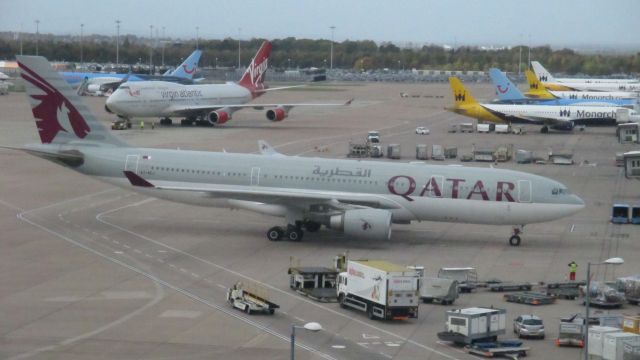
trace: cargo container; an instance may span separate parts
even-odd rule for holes
[[[426,144],[418,144],[416,147],[416,159],[421,160],[427,160],[428,158],[428,148]]]
[[[495,133],[500,134],[507,134],[511,133],[511,126],[508,124],[496,124],[495,127]]]
[[[593,360],[601,360],[603,355],[604,335],[610,333],[616,333],[622,331],[618,328],[606,326],[590,326],[588,330],[588,350],[589,358]]]
[[[623,332],[619,332],[615,333],[608,333],[604,335],[604,339],[602,353],[602,360],[623,360],[623,348],[624,350],[623,341],[631,345],[636,345],[640,344],[640,335],[636,334],[629,333]]]
[[[449,341],[459,344],[472,344],[478,342],[490,341],[495,342],[498,336],[506,333],[506,311],[503,309],[472,307],[473,308],[456,309],[447,311],[446,316],[445,331],[438,333],[438,337],[442,340]]]
[[[401,157],[401,149],[400,144],[389,144],[387,147],[387,157],[391,159],[400,159]]]
[[[444,150],[444,157],[448,159],[453,159],[457,158],[457,147],[445,147]]]
[[[462,133],[466,132],[473,133],[474,131],[474,124],[472,123],[461,123],[463,124],[459,124],[459,131]]]
[[[617,204],[613,204],[612,208],[612,212],[611,221],[613,223],[621,224],[625,224],[629,222],[629,210],[630,208],[628,204],[623,204],[619,203]]]
[[[622,360],[640,360],[640,344],[635,344],[632,342],[623,341],[623,355]]]
[[[490,125],[488,124],[477,124],[477,132],[480,133],[489,133],[491,130]]]
[[[634,305],[638,305],[640,301],[640,274],[636,275],[618,278],[616,283],[617,287],[617,290],[623,292],[627,302]]]
[[[534,162],[534,153],[531,151],[526,150],[522,149],[518,149],[516,152],[516,162],[520,164],[530,163]]]
[[[348,307],[366,312],[370,319],[405,319],[418,317],[419,293],[419,275],[417,271],[404,266],[378,260],[347,260],[346,271],[338,274],[338,282],[337,295],[338,301],[342,307]]]
[[[622,329],[623,331],[640,335],[640,315],[627,315],[623,317]]]
[[[434,160],[443,160],[445,159],[444,154],[444,150],[442,146],[440,145],[432,145],[431,158]]]

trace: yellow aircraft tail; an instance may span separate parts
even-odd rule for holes
[[[556,97],[549,92],[544,85],[531,70],[527,69],[525,73],[529,87],[529,91],[525,95],[530,97],[544,99],[555,99]]]
[[[453,93],[454,103],[455,107],[459,107],[463,105],[469,105],[476,104],[477,102],[466,88],[462,83],[457,77],[449,77],[449,82]]]

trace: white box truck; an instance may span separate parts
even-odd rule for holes
[[[416,270],[410,269],[405,266],[394,264],[386,261],[376,260],[349,260],[346,267],[346,271],[339,274],[338,279],[337,298],[341,307],[349,307],[366,312],[370,319],[405,319],[418,317],[419,293],[419,276]]]
[[[459,344],[464,344],[469,345],[478,342],[493,342],[497,341],[497,337],[506,333],[506,311],[503,309],[472,307],[469,308],[450,310],[446,312],[446,318],[445,331],[438,333],[438,337],[444,341],[450,341]]]

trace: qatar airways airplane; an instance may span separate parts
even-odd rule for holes
[[[514,225],[514,232],[508,240],[512,246],[520,245],[522,227],[526,224],[551,221],[574,214],[584,208],[584,202],[564,185],[554,180],[533,174],[503,169],[298,157],[279,154],[264,142],[260,142],[262,154],[249,154],[140,148],[129,145],[104,127],[88,110],[73,91],[42,57],[16,56],[42,143],[24,145],[19,149],[55,162],[81,173],[142,194],[188,204],[241,209],[284,218],[286,226],[274,226],[265,233],[270,241],[285,239],[300,241],[304,231],[315,232],[324,226],[352,237],[373,240],[390,240],[392,222],[405,224],[415,221],[427,221],[503,225]]]
[[[253,99],[269,91],[291,88],[296,86],[269,88],[264,84],[264,80],[272,47],[270,42],[265,40],[238,83],[188,85],[159,81],[148,81],[128,82],[121,85],[107,100],[105,109],[123,118],[146,117],[162,118],[161,125],[168,125],[172,124],[171,117],[183,117],[182,124],[186,125],[199,124],[221,125],[232,119],[232,113],[240,109],[249,108],[261,109],[270,108],[266,112],[267,119],[276,122],[281,121],[288,116],[289,110],[295,106],[340,106],[349,105],[351,101],[338,104],[321,104],[317,103],[301,104],[247,104]]]

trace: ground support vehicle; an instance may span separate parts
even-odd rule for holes
[[[227,291],[227,301],[234,307],[250,315],[257,312],[270,314],[274,314],[275,310],[279,308],[279,305],[273,303],[267,299],[266,291],[260,289],[256,286],[247,286],[240,282],[239,282]]]
[[[420,277],[417,271],[408,267],[379,260],[347,260],[346,271],[338,275],[337,297],[341,307],[348,307],[366,312],[370,319],[398,320],[418,317],[419,293],[419,281]]]
[[[487,357],[505,357],[513,359],[517,359],[521,356],[526,356],[527,351],[529,351],[531,347],[524,346],[522,341],[512,340],[507,341],[482,343],[476,343],[465,347],[465,351],[471,354]]]
[[[528,291],[532,289],[532,284],[525,282],[503,282],[499,283],[488,284],[487,286],[489,290],[494,292],[513,291],[520,291],[524,290]]]
[[[339,272],[335,269],[325,267],[309,266],[298,266],[288,268],[288,273],[290,277],[290,288],[301,294],[320,302],[333,302],[337,301],[336,294],[336,288],[337,276]]]
[[[584,281],[569,281],[571,282],[566,282],[548,283],[545,290],[547,295],[557,297],[555,298],[560,298],[572,300],[578,297],[579,293],[579,286],[582,286],[586,284]]]
[[[479,342],[496,342],[498,336],[506,333],[506,311],[502,309],[473,307],[471,308],[457,309],[446,311],[446,317],[445,330],[437,334],[440,340],[452,342],[461,345],[472,345]]]

